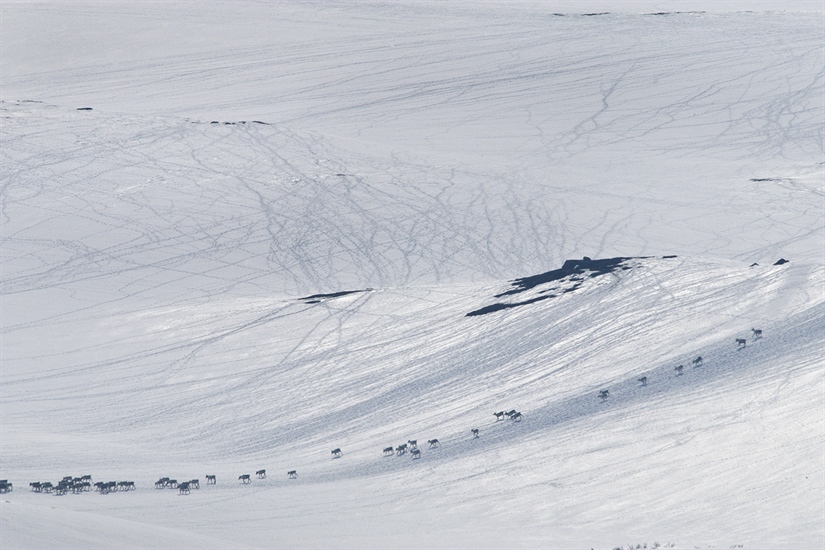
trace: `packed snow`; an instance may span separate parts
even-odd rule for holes
[[[605,2],[262,2],[3,2],[0,11],[0,476],[14,485],[0,496],[0,548],[672,548],[825,549],[825,188],[825,6],[820,2]],[[91,475],[88,492],[35,491],[29,484]],[[155,484],[161,477],[201,481],[189,493]],[[97,491],[92,483],[128,480],[135,490]]]

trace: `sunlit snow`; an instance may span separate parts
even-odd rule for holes
[[[824,549],[825,545],[825,89],[824,7],[820,1],[277,2],[2,1],[0,15],[0,473],[15,489],[0,495],[0,548],[655,548]],[[137,490],[58,495],[32,491],[29,484],[88,474],[98,481],[133,480]],[[190,494],[154,486],[164,476],[201,482]],[[417,439],[420,459],[394,449]],[[514,410],[523,418],[498,420],[494,413]]]

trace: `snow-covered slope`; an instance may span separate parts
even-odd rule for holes
[[[15,482],[15,492],[0,495],[1,547],[562,548],[669,545],[673,547],[818,548],[825,546],[825,419],[821,404],[825,383],[825,194],[822,12],[687,12],[631,7],[598,16],[564,3],[213,3],[199,10],[189,3],[2,3],[2,119],[0,476]],[[29,481],[57,481],[67,474],[136,482],[136,492],[53,496],[27,491]],[[202,480],[189,496],[152,488],[161,476]],[[417,439],[423,455],[384,456],[383,449]],[[516,409],[522,420],[497,422],[493,413]]]

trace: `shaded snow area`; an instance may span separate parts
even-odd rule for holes
[[[0,14],[0,480],[0,519],[0,548],[557,549],[825,549],[825,59],[822,2],[564,2],[107,2],[4,2]]]

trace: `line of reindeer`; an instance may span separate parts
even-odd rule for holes
[[[608,389],[603,389],[599,391],[598,396],[603,402],[608,399],[610,395]],[[693,359],[691,362],[694,368],[702,365],[705,361],[701,355]],[[763,331],[761,329],[751,328],[754,340],[762,338]],[[746,346],[747,342],[745,338],[734,338],[738,348],[740,349]],[[685,366],[682,363],[674,368],[677,377],[683,375],[684,367]],[[643,376],[637,380],[643,387],[648,385],[648,376]]]
[[[107,494],[120,491],[125,492],[135,490],[136,486],[134,481],[119,481],[97,482],[93,484],[91,475],[84,475],[79,477],[71,476],[66,476],[56,483],[38,481],[29,483],[32,492],[59,495],[64,495],[69,493],[78,494],[91,491],[93,487],[99,494]]]
[[[90,491],[93,485],[99,493],[104,494],[115,491],[134,491],[136,487],[133,481],[116,481],[92,483],[91,474],[78,477],[66,476],[56,484],[49,482],[33,482],[29,484],[33,492],[61,495],[71,492],[75,494]],[[180,494],[190,494],[191,490],[201,488],[198,478],[178,483],[176,479],[164,477],[155,482],[155,489],[171,488],[179,490]],[[414,460],[422,457],[417,440],[408,440],[407,442],[394,446],[384,447],[383,456],[404,456],[409,452]],[[497,422],[509,419],[514,422],[520,422],[523,418],[523,413],[513,410],[493,413]],[[0,493],[13,492],[13,484],[7,480],[0,480]],[[604,403],[610,396],[609,389],[601,389],[597,395]],[[237,479],[243,484],[250,484],[252,479],[250,474],[242,474]],[[439,439],[431,439],[427,441],[430,450],[440,447]],[[206,484],[217,484],[217,476],[211,474],[206,474]],[[331,451],[333,459],[344,457],[341,448],[336,448]],[[691,361],[694,368],[702,365],[705,361],[701,355]],[[751,328],[754,339],[761,339],[763,334],[761,329]],[[736,346],[741,348],[746,346],[746,338],[735,338]],[[262,469],[255,472],[257,479],[266,479],[266,470]],[[297,470],[290,470],[286,473],[289,479],[298,479]],[[469,431],[474,439],[480,438],[480,429],[474,428]],[[674,368],[677,376],[683,375],[684,365],[680,364]],[[643,376],[637,380],[642,386],[648,386],[648,376]]]
[[[89,491],[92,486],[92,475],[85,475],[77,478],[70,476],[64,477],[56,486],[49,482],[36,482],[30,483],[32,491],[59,494],[65,494],[69,491],[76,492]],[[200,480],[196,479],[180,482],[176,479],[168,477],[161,477],[154,483],[155,489],[177,489],[181,495],[190,494],[192,489],[200,489]],[[417,440],[410,440],[397,446],[386,447],[383,451],[384,456],[403,456],[409,452],[413,459],[420,459],[422,455]],[[127,481],[115,482],[94,482],[94,487],[102,494],[120,490],[124,491],[135,490],[136,486],[133,481]],[[509,418],[515,422],[522,421],[523,414],[515,410],[495,412],[496,422]],[[217,476],[213,474],[205,474],[206,485],[217,485]],[[250,484],[252,480],[251,474],[241,474],[238,478],[241,484]],[[426,440],[430,449],[437,449],[441,445],[438,438]],[[5,492],[12,491],[12,484],[5,480],[0,480],[0,488]],[[340,448],[336,448],[331,451],[333,459],[343,457],[343,452]],[[255,472],[255,476],[259,479],[266,479],[267,475],[265,468]],[[288,479],[298,479],[297,470],[288,470],[287,475]],[[471,433],[474,438],[478,438],[480,434],[479,428],[472,428]]]

